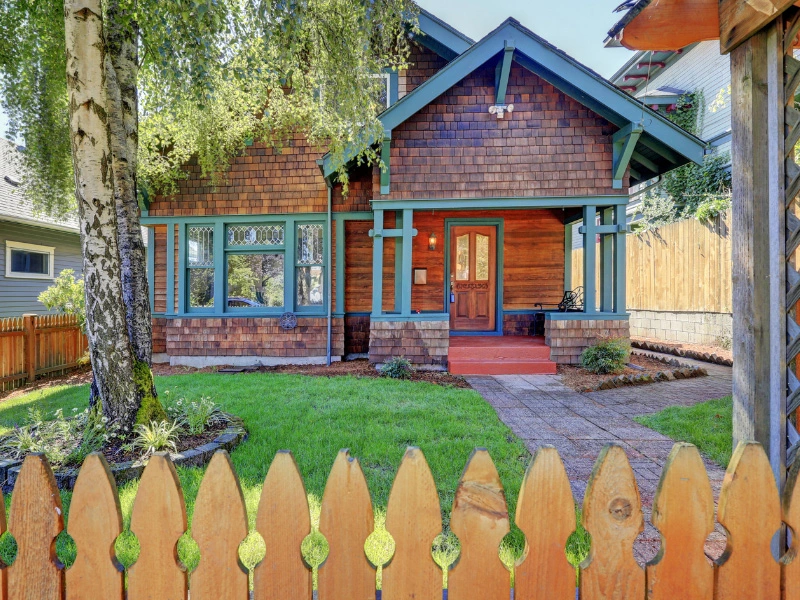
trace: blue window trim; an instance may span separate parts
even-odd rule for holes
[[[173,261],[167,260],[167,294],[169,303],[174,275],[178,276],[178,309],[174,312],[167,307],[166,317],[277,317],[287,311],[293,311],[299,316],[319,317],[325,315],[329,290],[324,285],[322,306],[298,307],[296,300],[296,266],[297,224],[320,224],[323,228],[323,278],[330,267],[327,260],[331,234],[326,225],[325,213],[299,214],[233,215],[173,217],[142,217],[142,223],[148,226],[167,225],[168,234],[177,223],[177,235],[167,237],[167,257],[172,256],[176,243],[178,248],[178,265],[176,270]],[[284,254],[284,306],[254,309],[238,307],[228,308],[224,300],[218,303],[217,298],[226,298],[227,275],[227,254],[278,253]],[[188,230],[189,226],[214,226],[214,262],[215,302],[213,308],[189,308],[187,277],[188,267]],[[245,246],[232,248],[227,245],[226,228],[229,224],[283,224],[285,228],[284,245]],[[154,260],[155,251],[154,247],[151,251]]]

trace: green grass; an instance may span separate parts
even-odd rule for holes
[[[444,537],[437,540],[434,556],[442,567],[452,563],[458,555],[458,543],[448,526],[455,488],[472,449],[479,445],[487,448],[494,461],[506,491],[509,513],[513,518],[518,492],[530,455],[522,442],[498,419],[493,410],[475,391],[415,382],[347,377],[313,377],[256,373],[231,375],[208,373],[155,378],[164,403],[210,396],[225,411],[242,417],[250,437],[231,454],[241,482],[252,530],[263,480],[276,450],[291,449],[305,482],[315,528],[318,520],[324,485],[339,448],[347,448],[360,460],[372,497],[376,518],[376,531],[367,542],[367,554],[375,565],[385,564],[391,556],[391,539],[383,527],[386,507],[394,476],[408,444],[422,448],[437,484],[444,520]],[[38,391],[0,403],[0,435],[25,421],[28,408],[35,403],[43,412],[84,407],[88,396],[87,386],[64,386]],[[204,470],[197,468],[177,469],[185,495],[190,524],[195,500]],[[501,557],[507,565],[521,555],[524,545],[523,534],[514,527],[501,546]],[[241,547],[242,562],[251,568],[264,556],[263,541],[252,533]],[[134,535],[126,533],[117,541],[117,552],[122,564],[131,565],[139,551]],[[571,540],[566,554],[574,565],[585,557],[588,535],[581,530]],[[310,564],[319,564],[328,550],[318,533],[303,545]],[[120,499],[127,530],[138,481],[120,487]],[[198,564],[199,554],[193,541],[186,535],[179,545],[179,557],[191,569]],[[75,547],[67,538],[59,541],[58,554],[67,566],[74,560]],[[12,559],[14,541],[0,540],[0,555]],[[61,492],[67,517],[71,493]]]
[[[697,404],[691,407],[669,407],[655,414],[635,417],[636,421],[677,441],[693,443],[704,454],[722,466],[727,468],[732,452],[732,402],[731,395],[723,398]]]

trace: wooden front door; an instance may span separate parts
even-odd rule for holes
[[[494,331],[496,326],[496,226],[452,226],[450,234],[451,245],[450,286],[451,290],[450,317],[451,331]]]

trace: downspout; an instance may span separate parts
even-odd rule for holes
[[[326,249],[326,261],[327,267],[326,271],[327,301],[327,342],[326,365],[330,367],[332,360],[332,262],[332,254],[331,250],[332,244],[332,186],[330,180],[326,178],[327,190],[327,221],[328,241]]]

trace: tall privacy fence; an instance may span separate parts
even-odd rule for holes
[[[36,315],[30,314],[22,317],[0,318],[0,392],[32,382],[37,378],[44,375],[62,373],[76,366],[88,348],[88,341],[80,327],[76,315]]]
[[[634,310],[718,313],[732,313],[732,263],[731,254],[730,211],[726,211],[710,221],[704,223],[696,219],[685,219],[642,234],[626,235],[627,255],[627,308]],[[572,253],[572,289],[583,284],[583,249],[574,249]],[[599,291],[599,251],[596,274]]]
[[[758,443],[742,444],[734,454],[722,486],[717,517],[728,533],[728,547],[719,564],[712,564],[704,555],[704,542],[714,527],[714,500],[704,465],[694,445],[676,444],[665,466],[653,506],[653,523],[664,537],[660,554],[643,569],[634,560],[632,543],[645,526],[637,484],[623,449],[607,446],[598,458],[586,492],[581,521],[591,536],[591,553],[580,568],[579,587],[581,600],[729,600],[797,600],[800,596],[800,559],[795,558],[796,545],[778,561],[771,555],[771,541],[783,522],[800,532],[800,492],[793,477],[781,502],[766,455]],[[127,572],[127,599],[185,600],[190,589],[192,600],[247,600],[249,576],[238,560],[238,547],[249,531],[243,494],[227,453],[220,451],[213,457],[198,492],[190,531],[200,550],[199,566],[188,575],[176,561],[176,542],[187,529],[187,513],[175,468],[166,455],[154,455],[145,469],[133,505],[130,527],[140,543],[140,556]],[[122,600],[125,574],[114,557],[114,541],[122,531],[122,518],[115,483],[102,455],[92,454],[83,464],[71,501],[67,530],[78,546],[76,562],[65,572],[54,558],[54,539],[63,529],[63,513],[53,474],[43,455],[27,456],[13,492],[8,530],[19,545],[15,562],[0,570],[0,598],[40,600],[71,599]],[[515,567],[514,600],[575,600],[576,577],[565,555],[566,540],[576,527],[574,501],[564,467],[554,447],[537,451],[521,485],[515,521],[527,538],[526,553]],[[510,573],[500,560],[497,549],[510,527],[504,492],[492,460],[484,449],[473,452],[456,490],[450,524],[461,543],[460,558],[448,572],[449,600],[510,600]],[[396,542],[393,558],[383,569],[382,594],[383,600],[441,600],[443,575],[431,555],[432,540],[443,530],[439,499],[431,473],[420,449],[408,448],[398,470],[387,505],[386,528]],[[301,555],[301,543],[312,527],[304,483],[290,452],[278,452],[266,475],[255,523],[267,552],[254,571],[254,600],[311,600],[312,576]],[[335,461],[322,498],[319,532],[328,540],[329,554],[318,572],[318,600],[375,600],[376,575],[365,554],[365,542],[374,527],[370,494],[358,461],[342,450]],[[0,530],[6,531],[5,511],[0,509]]]

